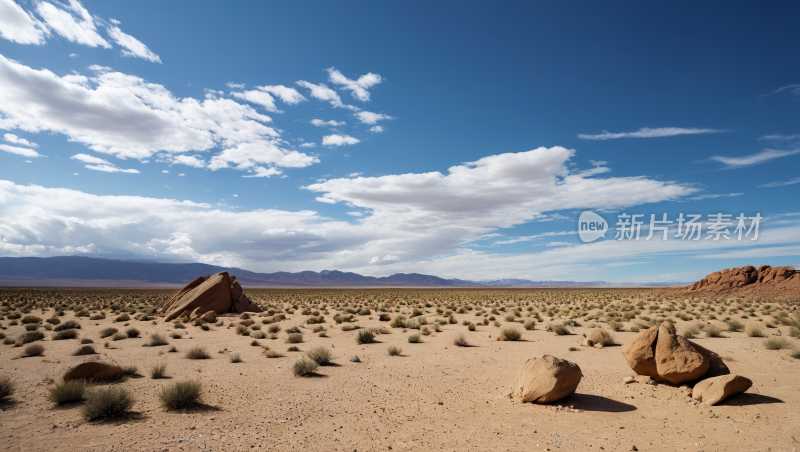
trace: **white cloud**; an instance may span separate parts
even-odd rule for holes
[[[742,157],[736,157],[714,156],[710,157],[709,160],[717,161],[727,165],[722,169],[733,169],[756,165],[771,160],[800,153],[800,149],[788,151],[771,149],[766,149],[761,152]]]
[[[205,161],[200,158],[196,156],[180,155],[172,156],[172,163],[186,165],[197,168],[204,168],[206,165]]]
[[[85,167],[92,170],[113,173],[124,173],[139,174],[139,171],[135,169],[123,169],[103,159],[85,154],[76,154],[70,158],[86,163]]]
[[[76,58],[80,56],[80,55],[76,53],[72,53],[68,56],[71,58]]]
[[[110,49],[112,46],[97,33],[94,20],[90,13],[86,10],[80,2],[76,0],[69,0],[69,5],[64,5],[67,9],[61,9],[50,3],[41,0],[37,5],[36,10],[50,29],[69,41],[93,47],[99,46]]]
[[[23,138],[21,138],[14,134],[6,133],[4,136],[4,140],[11,143],[18,144],[31,147],[38,147],[38,145],[27,140]]]
[[[607,165],[609,163],[606,161],[601,161],[589,160],[589,161],[592,165],[596,167],[603,166]]]
[[[336,146],[351,145],[356,144],[361,141],[357,139],[348,135],[333,134],[323,137],[322,145],[327,146]]]
[[[308,142],[300,145],[300,147],[305,148],[314,148],[316,147],[316,143],[314,142]]]
[[[800,94],[800,84],[794,84],[790,85],[787,85],[767,94],[758,97],[763,97],[780,92],[787,90],[795,94]]]
[[[231,82],[229,82],[225,85],[232,89],[244,89],[246,85],[244,84],[239,84]]]
[[[381,76],[377,74],[369,73],[362,76],[355,80],[348,79],[337,70],[332,67],[327,69],[329,75],[329,79],[333,84],[342,85],[344,89],[350,90],[353,97],[363,102],[370,100],[370,94],[367,90],[373,86],[382,82],[383,80]]]
[[[603,140],[625,138],[647,138],[666,137],[679,135],[696,134],[719,133],[727,132],[724,130],[705,128],[677,128],[673,127],[659,128],[646,128],[646,127],[634,132],[612,133],[605,131],[599,135],[578,134],[579,138],[587,140]]]
[[[294,105],[307,100],[307,99],[296,90],[282,85],[271,85],[266,86],[256,86],[257,89],[270,93],[280,98],[282,102],[290,105]]]
[[[268,168],[260,167],[255,167],[250,170],[251,174],[241,176],[246,178],[265,177],[270,177],[274,175],[279,175],[283,173],[276,168],[272,167]]]
[[[385,255],[383,256],[375,256],[370,259],[369,264],[377,264],[398,261],[400,257],[393,255]]]
[[[207,99],[200,101],[190,98],[176,98],[163,86],[104,68],[97,68],[97,75],[90,78],[76,75],[58,76],[47,70],[35,70],[0,56],[0,103],[0,128],[9,130],[18,129],[34,133],[50,131],[66,135],[71,141],[80,142],[95,151],[123,158],[146,159],[161,151],[173,154],[209,150],[219,147],[221,151],[212,157],[209,168],[213,170],[231,167],[242,170],[249,170],[261,165],[291,167],[303,167],[319,162],[318,158],[282,148],[283,142],[276,130],[265,125],[272,119],[255,111],[252,107],[227,99]]]
[[[362,212],[352,211],[354,212],[346,212],[346,214],[351,216],[360,217],[363,215]]]
[[[735,197],[740,196],[744,193],[730,193],[728,194],[707,194],[689,198],[690,200],[695,201],[707,199],[714,199],[722,197]]]
[[[46,37],[49,33],[45,25],[31,14],[24,10],[12,0],[0,0],[0,37],[19,44],[28,44],[41,45],[45,43]]]
[[[800,134],[788,135],[772,134],[774,135],[766,135],[759,138],[759,140],[770,141],[785,141],[800,140]]]
[[[354,172],[356,173],[351,173],[346,176],[348,177],[357,177],[363,175],[363,173],[361,172]]]
[[[316,99],[329,102],[333,107],[349,109],[355,111],[359,111],[360,109],[354,106],[343,104],[338,94],[333,90],[327,87],[327,85],[323,84],[316,85],[306,81],[301,80],[296,82],[297,85],[309,89],[311,97],[316,98]]]
[[[177,176],[181,177],[186,176],[184,175],[186,174],[182,173]]]
[[[338,122],[334,120],[324,121],[320,119],[312,119],[311,124],[318,127],[336,127],[345,125],[347,124],[343,121],[338,121]]]
[[[112,18],[110,18],[109,21],[115,25],[120,25],[121,23],[120,21]]]
[[[233,92],[231,93],[235,98],[243,100],[263,106],[268,111],[276,113],[284,113],[277,108],[273,97],[268,93],[260,91],[250,90],[251,91],[237,92]]]
[[[12,146],[2,144],[0,146],[0,150],[11,153],[21,155],[27,157],[40,157],[42,156],[35,151],[27,148],[23,148]]]
[[[369,129],[369,131],[375,133],[380,133],[384,132],[384,127],[382,126],[374,126]]]
[[[375,113],[366,111],[362,111],[355,114],[359,119],[361,123],[372,125],[370,124],[376,124],[377,121],[394,119],[396,119],[385,114],[379,113]]]
[[[167,174],[170,172],[167,170],[163,170],[160,172]]]
[[[528,236],[517,237],[506,240],[494,242],[493,245],[498,245],[511,244],[521,242],[525,242],[535,240],[539,238],[546,237],[573,235],[578,233],[575,231],[559,231],[555,232],[545,232],[545,233]]]
[[[780,181],[769,183],[759,186],[759,188],[766,188],[779,187],[797,184],[800,183],[800,177],[796,178],[795,178],[788,181]]]
[[[136,57],[161,64],[160,57],[154,53],[145,45],[137,39],[132,36],[122,32],[120,28],[115,26],[111,26],[107,28],[108,34],[116,43],[125,48],[122,52],[123,56],[132,57]]]

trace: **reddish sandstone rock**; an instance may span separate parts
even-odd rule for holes
[[[708,370],[710,366],[710,358],[703,354],[690,342],[681,336],[677,336],[670,328],[663,323],[659,328],[655,352],[655,358],[658,376],[674,384],[692,380],[702,377]]]
[[[693,398],[698,401],[702,401],[705,405],[709,406],[714,405],[734,394],[744,392],[752,386],[752,381],[745,377],[733,374],[729,374],[712,378],[706,379],[695,385],[693,392]]]
[[[159,308],[158,312],[166,316],[166,322],[178,318],[185,321],[201,318],[208,312],[214,312],[214,316],[228,312],[260,312],[260,309],[245,296],[238,282],[226,272],[221,272],[214,275],[197,278]]]
[[[654,377],[658,376],[657,368],[655,358],[655,349],[659,328],[656,326],[640,333],[630,341],[623,346],[622,353],[629,367],[639,375]]]
[[[749,266],[727,269],[720,272],[711,273],[701,280],[686,288],[690,291],[700,291],[721,292],[738,289],[757,290],[771,290],[775,289],[800,291],[800,272],[790,267],[785,266],[779,267],[771,267],[767,265],[757,267]]]

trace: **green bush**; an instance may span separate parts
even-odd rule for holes
[[[775,350],[788,349],[792,348],[792,344],[784,337],[774,337],[769,339],[764,342],[765,347],[770,350]]]
[[[159,334],[155,333],[150,336],[150,340],[148,344],[150,346],[161,346],[168,345],[166,338],[165,338]]]
[[[63,404],[83,401],[85,398],[85,394],[89,384],[84,380],[72,380],[70,381],[62,381],[58,383],[53,387],[49,389],[49,400],[59,405]]]
[[[117,333],[118,329],[111,327],[104,329],[100,331],[100,336],[101,338],[105,338],[113,335]]]
[[[296,376],[306,376],[314,372],[320,365],[314,361],[309,359],[304,356],[293,364],[293,374]]]
[[[408,342],[411,343],[419,343],[421,338],[420,334],[413,334],[408,337]]]
[[[375,336],[373,332],[369,330],[365,329],[361,329],[356,335],[356,343],[360,345],[364,344],[375,343]]]
[[[332,359],[332,355],[329,350],[324,347],[320,346],[312,349],[306,353],[307,356],[318,364],[321,365],[329,365]]]
[[[522,335],[520,331],[514,328],[509,328],[507,329],[503,329],[500,333],[497,338],[498,341],[516,341],[520,339]]]
[[[183,408],[198,402],[200,398],[202,390],[202,383],[195,381],[178,382],[163,389],[159,396],[162,408],[166,410],[174,410]]]
[[[41,340],[45,337],[43,333],[38,331],[31,331],[23,334],[20,338],[21,344],[25,344]]]
[[[135,400],[128,390],[122,387],[116,386],[105,388],[91,392],[88,396],[82,412],[85,419],[89,421],[110,417],[115,417],[123,415],[131,409],[135,403]]]
[[[739,332],[743,330],[744,326],[741,322],[735,320],[731,320],[726,322],[728,326],[728,331],[731,332]]]
[[[288,334],[286,339],[286,343],[296,344],[297,343],[302,343],[303,341],[303,334],[298,332],[296,333],[292,333]]]
[[[155,379],[159,379],[166,378],[166,364],[155,365],[151,370],[151,378]]]
[[[389,346],[387,350],[387,353],[391,356],[397,356],[401,355],[402,351],[402,349],[395,346]]]
[[[399,315],[394,318],[390,324],[391,327],[396,328],[405,328],[406,326],[406,320],[405,316],[401,315]]]
[[[603,329],[594,329],[588,338],[595,343],[599,343],[605,346],[611,346],[616,344],[615,340],[611,334]]]

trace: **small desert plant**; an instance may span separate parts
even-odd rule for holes
[[[117,333],[112,336],[112,340],[115,341],[127,339],[129,337],[124,333]]]
[[[475,331],[476,329],[476,324],[474,323],[469,323],[468,326],[468,330],[471,331]]]
[[[379,321],[390,321],[391,319],[392,318],[388,315],[390,314],[383,313],[379,315]]]
[[[360,358],[356,355],[350,358],[351,363],[352,362],[359,363],[361,362]]]
[[[128,390],[122,387],[116,386],[106,388],[91,392],[88,396],[82,412],[85,419],[89,421],[109,417],[114,417],[119,416],[129,411],[135,403],[135,400]]]
[[[463,334],[460,334],[455,337],[453,342],[455,346],[466,347],[470,345],[467,341]]]
[[[362,328],[358,325],[345,325],[341,327],[341,330],[346,332],[356,330]]]
[[[166,410],[173,410],[180,409],[192,404],[197,403],[200,397],[202,389],[202,383],[194,381],[181,381],[164,388],[159,395],[162,408]]]
[[[74,329],[67,329],[69,330],[64,330],[57,332],[52,336],[52,340],[61,340],[74,339],[78,337],[78,331]]]
[[[88,385],[85,380],[73,380],[69,381],[62,381],[58,383],[53,387],[49,389],[49,400],[58,405],[81,401],[85,399],[85,395]]]
[[[332,355],[329,350],[324,347],[316,347],[306,353],[307,356],[318,364],[321,365],[329,365],[332,359]]]
[[[497,337],[497,341],[516,341],[520,339],[522,335],[520,331],[514,328],[509,328],[507,329],[503,329]]]
[[[614,331],[618,332],[623,330],[624,326],[624,324],[620,322],[613,321],[608,323],[609,327]]]
[[[389,346],[387,350],[389,356],[397,356],[401,355],[402,351],[402,349],[395,346]]]
[[[76,321],[72,320],[70,320],[56,326],[54,329],[55,332],[57,332],[69,329],[79,329],[81,328],[80,324]]]
[[[776,350],[787,349],[792,348],[792,344],[784,337],[774,337],[769,339],[764,342],[765,347],[770,350]]]
[[[303,334],[298,332],[294,333],[287,334],[286,343],[296,344],[297,343],[302,343],[303,341]]]
[[[166,378],[166,364],[161,364],[154,366],[151,370],[151,378],[155,379],[159,379]]]
[[[608,332],[603,329],[595,329],[590,333],[589,339],[595,343],[599,343],[605,346],[611,346],[616,344],[614,339],[612,335]]]
[[[699,330],[695,327],[691,327],[686,329],[683,333],[683,337],[687,339],[691,339],[696,338],[699,334]]]
[[[268,328],[269,333],[274,334],[276,334],[281,331],[281,329],[280,325],[276,324],[270,324]]]
[[[705,329],[706,337],[723,337],[722,332],[722,330],[714,325],[708,325]]]
[[[296,346],[290,346],[292,347],[288,347],[287,351],[292,352],[297,352],[302,351]]]
[[[128,338],[136,338],[140,336],[140,332],[138,329],[134,328],[128,328],[125,333]]]
[[[43,354],[46,348],[41,344],[34,343],[27,346],[23,351],[22,356],[27,357],[39,356]]]
[[[247,327],[243,325],[237,325],[235,329],[235,333],[238,335],[242,335],[247,336],[250,334],[248,327]]]
[[[751,322],[746,325],[745,331],[749,337],[763,337],[762,330],[762,324],[755,322]]]
[[[43,333],[38,331],[31,331],[25,333],[21,336],[19,341],[21,344],[25,344],[41,340],[45,337]]]
[[[92,339],[88,338],[84,338],[79,342],[82,344],[91,344],[95,342]]]
[[[413,334],[408,337],[408,342],[411,343],[419,343],[421,338],[420,334]]]
[[[240,354],[237,353],[235,354],[230,355],[230,362],[233,363],[241,363],[242,361]]]
[[[524,328],[527,330],[534,330],[536,323],[536,321],[532,319],[530,319],[524,323]]]
[[[89,345],[85,345],[76,350],[73,354],[73,356],[80,356],[85,355],[94,354],[96,353],[95,348]]]
[[[16,389],[16,385],[14,381],[10,377],[6,376],[0,376],[0,400],[4,400],[6,398],[10,396],[14,393]]]
[[[391,327],[396,328],[405,328],[406,326],[406,320],[405,316],[401,315],[397,315],[392,321],[390,325]]]
[[[21,321],[22,325],[37,323],[41,323],[42,319],[38,317],[32,316],[25,316]]]
[[[196,345],[189,350],[186,354],[186,358],[191,359],[210,359],[211,357],[205,348]]]
[[[558,335],[569,335],[570,333],[569,329],[564,325],[562,324],[551,324],[547,326],[547,330],[553,332]]]
[[[253,331],[249,336],[255,339],[263,339],[266,337],[266,333],[262,331]]]
[[[153,346],[161,346],[168,345],[167,339],[157,333],[151,335],[150,338],[148,345],[152,347]]]
[[[105,338],[113,335],[117,333],[118,329],[111,327],[104,329],[100,331],[100,336],[101,338]]]
[[[292,369],[295,376],[306,376],[315,372],[319,365],[318,363],[304,356],[295,362]]]
[[[795,359],[800,359],[800,348],[793,348],[790,353],[790,356]]]
[[[125,322],[130,320],[130,316],[127,314],[123,314],[121,315],[115,319],[115,322]]]
[[[176,323],[174,326],[175,329],[184,329],[187,327],[182,323]]]
[[[285,356],[285,355],[273,350],[266,350],[265,349],[264,354],[267,358],[279,358]]]
[[[375,334],[371,331],[366,329],[362,329],[357,333],[356,338],[356,343],[360,345],[363,344],[367,344],[375,342]]]
[[[800,336],[800,328],[794,327],[794,326],[790,328],[789,333],[790,336],[795,338],[799,338]]]
[[[728,326],[728,331],[731,332],[741,332],[744,327],[744,326],[741,322],[734,320],[729,320],[731,321],[726,322]]]

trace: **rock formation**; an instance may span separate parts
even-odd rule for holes
[[[121,379],[124,375],[124,371],[119,367],[95,361],[81,363],[72,367],[64,374],[63,381],[77,380],[98,381],[113,381]]]
[[[744,392],[752,386],[752,381],[745,377],[733,374],[730,374],[706,379],[695,385],[692,396],[694,400],[701,401],[708,406],[714,405],[719,402],[734,394]]]
[[[577,364],[548,355],[537,358],[532,358],[527,361],[522,368],[514,394],[518,398],[523,402],[548,403],[568,396],[574,393],[582,377],[581,369]]]
[[[749,266],[727,269],[720,272],[715,272],[708,275],[703,279],[687,287],[687,291],[698,291],[721,292],[736,289],[759,290],[800,290],[800,272],[788,266],[774,267],[764,265],[757,267]]]
[[[235,276],[231,276],[226,272],[221,272],[211,276],[203,276],[196,279],[191,282],[169,300],[158,308],[158,313],[166,316],[166,322],[178,318],[188,321],[201,318],[205,321],[219,314],[230,312],[240,313],[245,312],[260,312],[259,308],[244,294],[241,286],[236,280]],[[214,315],[206,314],[213,311]]]

